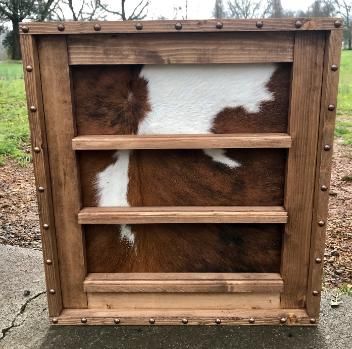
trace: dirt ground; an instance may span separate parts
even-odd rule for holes
[[[324,258],[325,282],[325,287],[333,287],[352,284],[352,147],[342,145],[336,142],[334,149],[334,155],[329,207],[329,219],[327,229],[327,236],[326,249]],[[7,161],[6,165],[0,168],[0,243],[37,249],[41,249],[40,235],[32,165],[21,167],[12,161]]]

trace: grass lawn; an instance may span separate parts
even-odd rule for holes
[[[21,62],[15,62],[0,62],[0,165],[4,163],[6,157],[11,157],[15,159],[23,165],[30,161],[30,154],[26,153],[26,148],[28,148],[29,138],[29,130],[27,116],[22,66]]]
[[[4,163],[7,156],[16,159],[22,166],[30,161],[30,156],[27,152],[29,141],[29,134],[25,96],[23,77],[23,72],[21,62],[0,62],[0,165]],[[335,134],[342,139],[345,144],[352,144],[352,51],[343,51],[340,72],[340,78],[338,104],[338,114]]]

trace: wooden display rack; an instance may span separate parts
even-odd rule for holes
[[[329,186],[342,32],[341,20],[331,18],[315,19],[289,19],[180,21],[28,23],[21,24],[21,41],[39,208],[50,319],[53,324],[157,325],[214,324],[272,324],[303,325],[316,324],[319,316],[321,284]],[[149,136],[76,136],[72,104],[70,67],[76,65],[232,63],[263,63],[268,62],[292,62],[292,78],[288,134],[252,134]],[[79,179],[76,161],[76,151],[118,149],[184,149],[218,148],[284,148],[288,149],[284,207],[274,207],[163,207],[103,208],[81,207]],[[281,273],[91,273],[87,275],[82,224],[187,223],[285,223],[281,267]]]

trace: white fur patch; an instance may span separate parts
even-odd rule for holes
[[[273,94],[267,89],[266,85],[275,70],[275,64],[232,64],[210,65],[189,65],[145,65],[139,75],[148,80],[149,101],[151,105],[151,110],[141,122],[138,129],[138,134],[199,134],[210,133],[216,115],[226,107],[235,107],[242,106],[249,112],[259,112],[259,106],[264,101],[269,101],[273,99]]]
[[[130,150],[120,150],[115,153],[117,160],[97,175],[96,186],[97,190],[98,206],[102,207],[117,206],[129,206],[127,197],[129,180],[128,173],[129,166]]]
[[[223,164],[228,167],[232,168],[236,168],[241,166],[241,164],[225,155],[225,150],[223,149],[203,149],[204,153],[209,156],[216,162],[222,163]]]
[[[132,232],[131,227],[130,225],[126,225],[124,224],[120,226],[120,238],[128,243],[128,245],[133,246],[135,241],[135,234]]]

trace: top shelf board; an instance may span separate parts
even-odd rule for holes
[[[235,20],[231,19],[221,20],[185,20],[179,21],[175,20],[151,21],[116,21],[82,22],[75,21],[65,22],[27,22],[21,23],[20,33],[32,35],[45,34],[57,34],[61,35],[72,34],[87,34],[126,33],[161,33],[184,32],[226,32],[249,31],[263,32],[270,31],[332,30],[343,29],[342,20],[338,18],[301,18],[252,19],[242,19]]]

